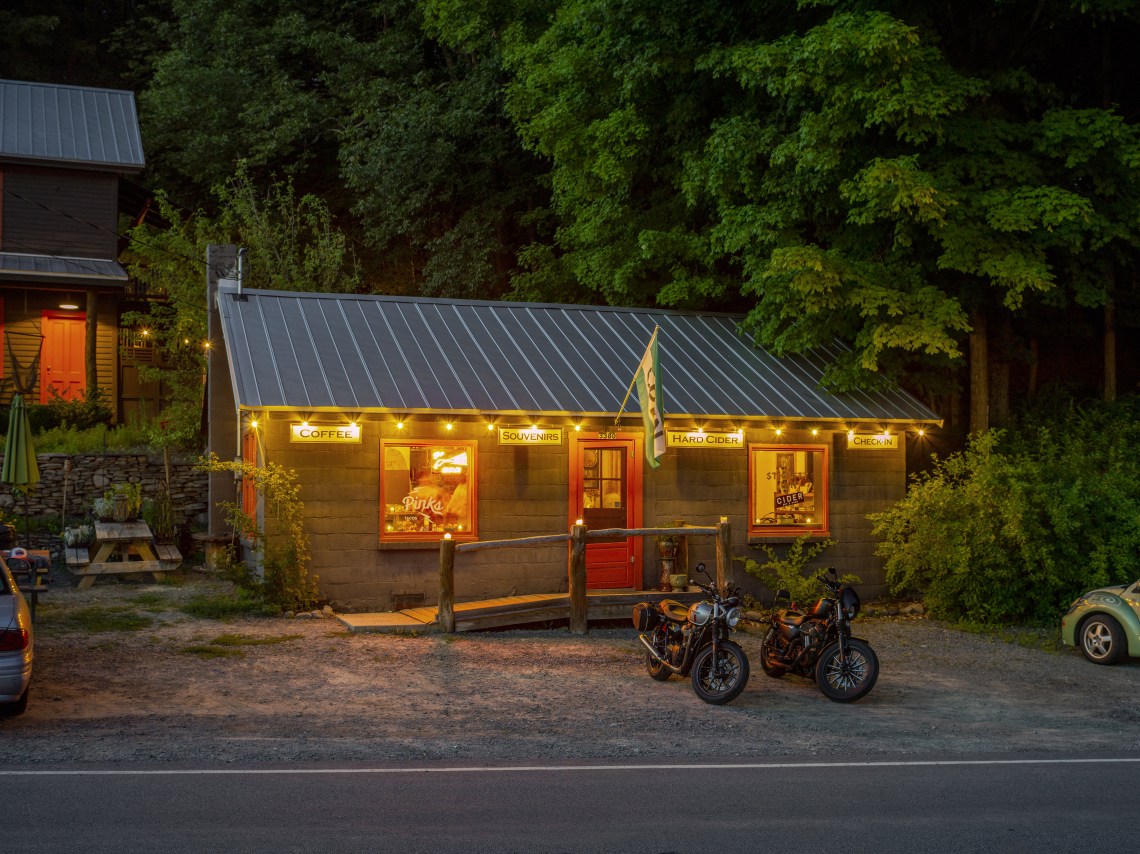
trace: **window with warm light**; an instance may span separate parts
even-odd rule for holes
[[[828,446],[750,445],[749,450],[749,533],[761,535],[798,535],[809,532],[823,534],[828,533]]]
[[[381,509],[380,532],[381,540],[420,539],[439,539],[446,533],[456,537],[475,536],[475,443],[463,442],[382,442],[381,447]]]

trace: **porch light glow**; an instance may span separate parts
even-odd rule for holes
[[[250,427],[255,430],[258,426],[258,422],[259,423],[257,419],[254,419],[250,421]]]
[[[575,423],[574,425],[574,429],[577,433],[581,431],[581,423]]]
[[[923,428],[919,428],[917,432],[917,433],[920,438],[924,436],[925,432]]]
[[[399,421],[398,423],[397,421],[396,427],[399,431],[404,429],[404,425],[403,421]]]
[[[66,299],[59,304],[59,308],[65,310],[76,310],[80,307],[75,301],[72,294],[68,292]]]
[[[775,428],[775,435],[779,438],[782,434],[782,428]]]
[[[817,436],[818,434],[818,429],[816,428],[812,428],[811,431],[811,435],[813,436]]]
[[[575,525],[579,526],[583,525],[583,519],[580,519],[580,518],[575,520]]]
[[[445,425],[445,429],[450,432],[453,428],[453,424],[452,422],[448,422]]]
[[[490,432],[494,430],[494,425],[492,422],[488,422],[487,425],[487,430]]]
[[[446,540],[451,540],[452,538],[451,534],[452,533],[449,532],[445,533],[443,538]]]

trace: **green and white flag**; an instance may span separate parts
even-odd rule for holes
[[[660,465],[659,458],[665,453],[666,441],[662,412],[663,406],[662,390],[659,381],[658,345],[657,338],[658,328],[655,327],[653,334],[635,376],[635,381],[641,408],[646,438],[645,448],[647,459],[652,468],[656,468]]]

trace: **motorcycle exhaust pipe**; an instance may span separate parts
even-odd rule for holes
[[[661,657],[659,653],[655,650],[644,634],[639,634],[639,639],[646,648],[650,654],[655,660],[675,673],[681,673],[681,668],[673,665]]]

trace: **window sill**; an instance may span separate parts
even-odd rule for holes
[[[810,534],[810,540],[821,540],[830,538],[830,532],[826,530],[819,530],[815,529],[809,530],[799,529],[801,530],[774,530],[770,532],[749,532],[746,541],[748,545],[771,544],[771,543],[784,544],[793,542],[806,534]]]
[[[379,541],[378,549],[382,551],[397,550],[429,550],[438,551],[442,538],[432,539],[401,540],[387,539]],[[474,542],[478,539],[474,537],[453,537],[453,541],[459,543]]]

